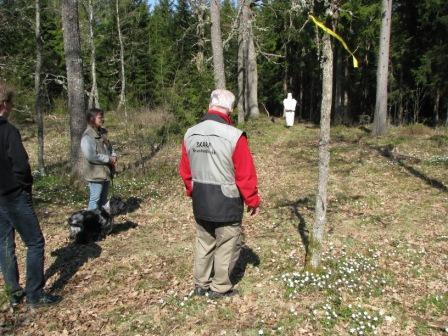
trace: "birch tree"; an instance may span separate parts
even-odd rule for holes
[[[120,1],[116,0],[115,4],[116,6],[116,15],[117,29],[119,41],[120,49],[120,72],[121,88],[119,101],[117,109],[120,111],[123,107],[124,109],[126,122],[128,119],[126,107],[126,98],[125,94],[126,86],[125,65],[124,54],[124,46],[122,33],[120,19],[119,6],[119,2]]]
[[[216,89],[225,89],[226,85],[224,64],[223,49],[222,37],[221,33],[220,6],[219,0],[210,0],[210,7],[211,29],[211,40],[213,56],[214,76],[215,85]]]
[[[373,134],[377,136],[386,134],[387,130],[387,113],[388,91],[388,70],[389,56],[390,40],[391,24],[392,4],[392,0],[382,0],[382,17],[380,37],[380,44],[378,60],[377,75],[377,80],[376,97],[373,130]]]
[[[320,121],[319,145],[318,154],[319,158],[318,167],[318,182],[316,196],[314,224],[309,239],[308,245],[306,249],[305,268],[313,271],[318,270],[321,262],[322,247],[327,219],[327,190],[329,174],[330,154],[329,150],[330,142],[330,135],[331,113],[333,97],[333,62],[334,58],[330,35],[324,32],[321,41],[321,45],[322,90]],[[329,12],[334,20],[338,10],[338,0],[331,0],[328,4],[329,8]],[[316,38],[319,33],[316,29]]]
[[[70,118],[70,133],[71,143],[70,156],[72,169],[72,173],[80,177],[81,171],[80,162],[80,141],[86,126],[85,109],[84,78],[83,80],[83,66],[81,56],[81,49],[79,23],[78,8],[78,0],[62,0],[61,12],[62,14],[63,32],[65,59],[66,63],[67,79],[68,106]]]
[[[252,22],[253,14],[249,7],[250,12],[248,29],[247,62],[247,74],[246,78],[247,82],[246,85],[248,89],[246,90],[247,114],[252,118],[256,118],[259,116],[258,99],[258,81],[257,58],[254,40],[253,26]]]
[[[92,85],[89,97],[89,108],[100,108],[99,100],[99,96],[97,84],[96,61],[96,49],[94,39],[94,12],[92,2],[92,0],[88,0],[87,9],[88,14],[89,34],[89,43],[91,51],[91,73]]]
[[[315,209],[315,218],[312,232],[310,236],[308,249],[305,263],[305,267],[313,270],[318,268],[321,260],[321,249],[324,237],[324,232],[327,219],[327,190],[329,170],[330,154],[329,150],[330,140],[330,128],[333,82],[333,53],[329,34],[324,34],[322,38],[322,71],[323,75],[322,82],[322,90],[321,113],[319,141],[318,185],[317,189]]]
[[[42,59],[42,47],[41,24],[41,0],[36,0],[35,5],[35,31],[36,53],[35,78],[35,113],[37,126],[38,142],[38,170],[41,175],[45,175],[44,154],[44,123],[42,107],[42,91],[41,87]]]
[[[246,98],[245,100],[246,94],[246,62],[245,62],[247,53],[246,49],[248,37],[248,31],[247,27],[248,17],[247,19],[248,12],[245,8],[245,0],[239,0],[239,7],[241,8],[241,12],[238,19],[238,75],[238,94],[237,98],[238,114],[238,124],[244,124],[246,117],[246,105],[245,107]]]

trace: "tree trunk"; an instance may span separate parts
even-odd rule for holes
[[[198,22],[196,29],[196,34],[198,41],[197,40],[198,49],[195,58],[196,68],[201,74],[204,70],[204,61],[205,39],[205,20],[206,6],[203,0],[199,0],[195,2],[190,2],[190,6],[192,6],[196,15]]]
[[[248,37],[247,60],[247,96],[248,108],[247,112],[250,118],[259,118],[258,97],[257,93],[258,89],[258,83],[257,60],[254,39],[253,29],[252,22],[252,18],[250,18],[248,28]]]
[[[288,70],[289,72],[288,65],[288,52],[287,43],[284,43],[283,48],[284,55],[285,59],[283,67],[283,84],[282,82],[283,90],[283,95],[286,96],[289,91],[288,82]]]
[[[446,111],[446,115],[445,126],[448,127],[448,102],[447,104]]]
[[[309,100],[309,118],[308,122],[312,122],[313,121],[314,113],[314,108],[315,90],[315,76],[310,75],[310,81]]]
[[[70,117],[71,156],[72,173],[79,178],[81,172],[80,161],[81,156],[80,145],[80,141],[83,133],[86,127],[84,83],[83,76],[83,68],[81,56],[81,50],[79,24],[78,15],[78,0],[62,0],[62,18],[63,28],[64,46],[67,74],[68,105]]]
[[[35,27],[36,49],[36,56],[35,79],[35,112],[37,125],[38,143],[38,170],[41,175],[45,175],[44,154],[44,123],[42,107],[42,97],[41,80],[42,58],[42,48],[41,25],[41,0],[36,0],[35,7]]]
[[[312,270],[318,270],[321,260],[321,249],[323,241],[326,222],[327,202],[327,189],[329,170],[330,154],[329,150],[330,138],[330,126],[333,83],[333,55],[330,38],[329,34],[324,34],[322,38],[323,73],[322,86],[321,118],[320,123],[319,158],[319,164],[318,185],[316,198],[315,215],[315,220],[312,232],[307,249],[305,264],[305,268]]]
[[[125,71],[124,48],[123,38],[121,28],[119,10],[119,2],[120,1],[116,0],[116,12],[117,28],[119,40],[120,48],[120,61],[121,69],[120,73],[121,85],[121,90],[120,94],[119,103],[117,109],[119,111],[124,108],[125,119],[127,124],[128,118],[126,107],[126,99],[125,92],[126,84]]]
[[[377,86],[375,108],[373,131],[373,134],[377,136],[386,134],[387,130],[387,106],[388,94],[387,90],[388,84],[388,72],[389,54],[390,40],[391,22],[392,0],[382,0],[382,20],[380,36],[380,44],[378,65],[377,72]]]
[[[338,125],[344,123],[345,121],[342,109],[342,68],[343,64],[342,60],[342,51],[339,46],[335,46],[334,57],[334,89],[333,104],[332,108],[333,112],[333,121],[334,125]]]
[[[299,91],[299,96],[298,103],[296,109],[297,110],[298,108],[298,115],[299,121],[301,121],[305,118],[303,117],[304,103],[304,82],[303,84],[304,76],[304,72],[303,67],[300,68]],[[302,56],[303,58],[303,53]]]
[[[350,124],[353,124],[354,120],[349,108],[349,87],[348,83],[350,83],[348,76],[349,76],[347,63],[345,63],[344,66],[344,81],[342,97],[342,109],[343,113],[346,117]]]
[[[226,85],[225,76],[224,65],[223,48],[221,32],[220,19],[220,7],[219,0],[210,0],[211,31],[211,38],[213,57],[214,73],[215,87],[218,89],[225,89]]]
[[[440,103],[440,89],[436,89],[436,94],[434,108],[434,123],[436,127],[439,123],[439,112],[438,114]]]
[[[89,34],[89,42],[91,49],[91,69],[92,85],[90,94],[89,99],[89,108],[100,108],[98,90],[97,86],[96,67],[96,50],[94,40],[94,32],[93,28],[94,22],[94,15],[93,11],[92,0],[88,0]]]
[[[256,56],[251,19],[250,0],[240,0],[240,6],[242,6],[241,15],[239,19],[238,56],[238,97],[239,123],[244,121],[246,117],[253,117],[255,118],[259,116],[258,101],[257,92],[258,80]]]
[[[240,16],[238,19],[239,22],[238,27],[238,94],[237,98],[238,102],[238,124],[244,124],[246,117],[246,80],[247,75],[246,66],[247,44],[248,37],[247,36],[247,15],[248,13],[246,9],[245,0],[239,0],[239,7],[242,8]]]
[[[244,98],[245,98],[245,82],[244,59],[244,48],[240,46],[238,49],[238,93],[237,97],[238,117],[238,124],[245,124],[245,110],[244,106],[245,102]],[[245,42],[239,37],[238,45],[240,45]]]

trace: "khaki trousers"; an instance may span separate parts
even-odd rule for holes
[[[197,219],[196,227],[197,233],[195,248],[194,275],[195,286],[206,289],[210,288],[212,290],[220,293],[224,293],[232,289],[233,285],[230,279],[231,273],[239,257],[242,243],[241,230],[241,223],[222,223],[210,222]]]

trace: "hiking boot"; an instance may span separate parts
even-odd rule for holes
[[[203,288],[199,287],[195,287],[195,288],[192,295],[195,296],[204,296],[208,294],[210,290],[208,289]]]
[[[232,289],[224,293],[220,293],[212,290],[210,290],[207,296],[211,299],[218,299],[226,297],[231,297],[239,295],[239,294],[238,290],[234,289]]]
[[[25,296],[25,292],[23,290],[19,290],[12,294],[9,298],[10,306],[13,308],[15,308],[20,305],[23,301]]]
[[[27,300],[27,304],[30,308],[34,308],[46,306],[54,305],[58,303],[62,300],[62,297],[57,295],[49,295],[51,294],[44,293],[39,299],[35,300]]]

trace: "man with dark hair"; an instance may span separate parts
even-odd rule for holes
[[[208,113],[203,118],[201,122],[186,131],[182,147],[182,155],[180,165],[180,173],[185,185],[188,196],[192,197],[194,214],[196,221],[197,238],[195,249],[194,277],[195,285],[194,294],[199,296],[206,295],[212,298],[218,298],[237,294],[230,279],[230,275],[239,257],[241,246],[241,224],[244,210],[243,200],[252,216],[259,213],[260,198],[258,194],[256,171],[246,138],[245,133],[233,126],[230,116],[235,100],[233,93],[229,91],[220,89],[212,92]]]
[[[61,297],[50,295],[44,292],[44,239],[32,203],[32,186],[33,180],[27,154],[23,146],[19,132],[8,120],[13,104],[14,91],[4,83],[0,81],[0,264],[8,296],[12,307],[18,306],[23,300],[26,295],[28,305],[34,307],[53,304],[59,302]],[[25,293],[19,284],[19,274],[15,251],[15,234],[17,230],[27,248],[26,277]]]

